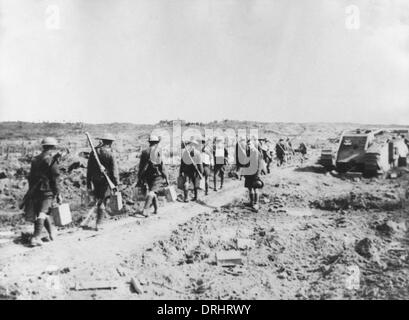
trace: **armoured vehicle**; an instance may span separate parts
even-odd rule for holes
[[[403,139],[393,130],[385,130],[379,129],[375,130],[361,129],[357,129],[351,131],[343,132],[339,140],[337,151],[334,153],[332,149],[326,149],[322,150],[319,163],[329,170],[336,169],[339,173],[352,172],[361,172],[367,176],[383,174],[393,167],[400,166],[406,166],[406,159],[408,155],[408,147]]]

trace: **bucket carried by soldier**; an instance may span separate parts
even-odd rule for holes
[[[62,204],[52,208],[51,211],[52,215],[55,225],[61,227],[66,225],[72,222],[72,216],[70,211],[69,204],[65,203],[63,204]]]
[[[167,186],[169,187],[165,187],[164,189],[166,200],[169,202],[175,202],[177,199],[177,194],[173,186]]]
[[[120,213],[123,207],[122,196],[120,192],[118,191],[111,193],[111,195],[109,200],[111,211],[112,209],[112,213],[116,214]]]

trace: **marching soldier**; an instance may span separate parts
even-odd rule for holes
[[[248,160],[246,151],[247,149],[247,145],[246,138],[242,136],[240,138],[238,135],[235,151],[235,158],[237,175],[240,180],[242,179],[242,175],[241,173],[244,166],[248,165]]]
[[[262,172],[262,174],[269,174],[270,172],[270,165],[272,161],[272,157],[271,152],[267,144],[268,140],[265,138],[261,139],[259,139],[259,151],[262,155],[262,158],[264,162]]]
[[[223,143],[223,139],[219,137],[219,138],[216,139],[214,149],[214,191],[217,191],[217,175],[219,175],[220,179],[220,189],[222,189],[223,188],[225,168],[227,163],[228,163],[228,152],[227,148],[225,148]]]
[[[299,151],[301,154],[301,163],[303,163],[306,158],[307,152],[307,147],[305,143],[303,142],[301,142],[299,146]]]
[[[287,160],[292,160],[293,157],[295,153],[294,154],[294,149],[293,149],[291,141],[289,137],[287,137],[285,142],[284,143],[285,147],[284,149],[286,154]]]
[[[31,246],[42,246],[41,235],[43,227],[47,230],[50,240],[54,240],[54,234],[52,225],[49,216],[54,199],[55,198],[60,205],[62,199],[60,193],[60,188],[59,183],[60,172],[58,164],[58,158],[59,154],[53,155],[53,152],[58,144],[56,138],[48,137],[41,141],[42,149],[43,149],[41,154],[35,157],[31,165],[29,176],[28,175],[29,189],[33,191],[31,198],[33,206],[35,218],[34,225],[34,232],[31,241]]]
[[[284,162],[285,160],[286,148],[284,144],[284,141],[281,137],[279,141],[276,145],[276,150],[277,160],[278,158],[277,166],[281,166]]]
[[[97,209],[96,231],[100,228],[104,219],[106,202],[110,195],[109,190],[109,185],[105,177],[101,171],[98,165],[93,152],[91,152],[89,158],[87,168],[87,184],[88,192],[95,197]],[[112,149],[112,145],[115,139],[111,134],[107,134],[97,139],[101,141],[99,145],[94,148],[100,161],[112,183],[117,187],[119,183],[119,172],[116,158]],[[117,190],[111,190],[114,192]]]
[[[209,183],[210,172],[211,168],[213,165],[213,161],[212,146],[206,144],[206,140],[202,138],[202,154],[203,172],[203,176],[205,180],[205,195],[208,195]]]
[[[198,190],[200,186],[200,181],[202,177],[203,173],[203,167],[201,154],[200,147],[200,143],[196,139],[192,139],[186,146],[182,153],[181,163],[180,170],[180,174],[184,179],[184,202],[188,202],[188,192],[189,182],[193,183],[194,192],[194,196],[191,201],[198,201]]]
[[[245,188],[248,188],[250,201],[248,204],[255,212],[258,212],[259,207],[258,200],[258,189],[262,188],[264,185],[263,181],[260,178],[260,172],[263,164],[262,156],[258,149],[257,142],[254,138],[248,141],[246,152],[247,156],[249,159],[248,163],[242,169],[242,174],[245,178]]]
[[[148,210],[152,205],[154,208],[154,214],[158,214],[158,204],[157,193],[162,185],[163,179],[168,186],[167,172],[163,163],[162,154],[159,145],[160,139],[155,135],[150,135],[149,140],[149,147],[141,152],[138,174],[138,186],[144,187],[147,195],[142,215],[148,218]]]

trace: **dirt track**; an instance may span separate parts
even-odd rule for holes
[[[294,167],[275,169],[273,173],[265,178],[266,185],[262,192],[260,213],[254,213],[243,206],[244,190],[242,181],[232,181],[222,192],[210,194],[204,201],[207,205],[174,203],[163,208],[160,215],[146,219],[131,217],[109,223],[101,233],[80,230],[59,236],[58,240],[41,248],[28,249],[12,245],[0,249],[2,278],[0,283],[20,298],[109,299],[163,299],[167,298],[242,299],[320,299],[347,298],[380,299],[409,297],[407,211],[401,208],[399,193],[407,175],[398,180],[364,180],[355,182],[324,174],[311,163],[301,168]],[[222,250],[241,251],[244,265],[230,268],[215,265],[215,253]],[[118,289],[93,291],[74,291],[69,288],[86,280],[110,280],[117,284]],[[135,275],[141,281],[144,292],[141,296],[131,292],[129,282]],[[359,270],[358,287],[351,286],[351,272]],[[249,241],[249,248],[237,249],[237,238]],[[61,271],[45,273],[49,265],[57,265]]]
[[[223,190],[210,197],[202,198],[207,203],[174,203],[162,208],[159,215],[153,215],[146,219],[138,215],[122,219],[118,221],[109,221],[104,225],[104,229],[100,232],[91,231],[79,229],[71,230],[60,235],[56,241],[39,248],[30,248],[15,244],[11,244],[0,249],[1,255],[2,273],[7,275],[8,280],[12,279],[18,282],[22,276],[41,274],[51,265],[64,266],[74,270],[78,266],[104,265],[108,261],[115,272],[115,265],[119,264],[123,258],[132,253],[137,252],[157,241],[166,239],[177,226],[199,214],[210,212],[240,196],[241,192],[237,192],[237,187],[242,184],[234,181],[227,184]],[[81,276],[81,270],[77,273]],[[2,263],[7,260],[6,264]]]

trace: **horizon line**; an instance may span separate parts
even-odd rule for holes
[[[63,122],[59,121],[51,121],[47,120],[37,121],[26,121],[14,120],[0,121],[0,125],[10,123],[37,124],[57,124],[66,125],[75,124],[98,125],[129,125],[152,126],[158,125],[162,122],[182,122],[190,124],[193,123],[198,123],[202,125],[206,125],[214,123],[233,122],[245,122],[257,124],[345,124],[354,125],[377,126],[384,126],[405,127],[409,127],[409,124],[380,123],[368,123],[356,122],[342,121],[338,122],[324,121],[317,121],[295,122],[278,121],[270,122],[266,121],[246,120],[225,119],[219,120],[214,120],[206,122],[198,121],[193,121],[181,119],[174,119],[170,120],[160,120],[155,123],[147,123],[125,122],[94,122],[72,121]]]

